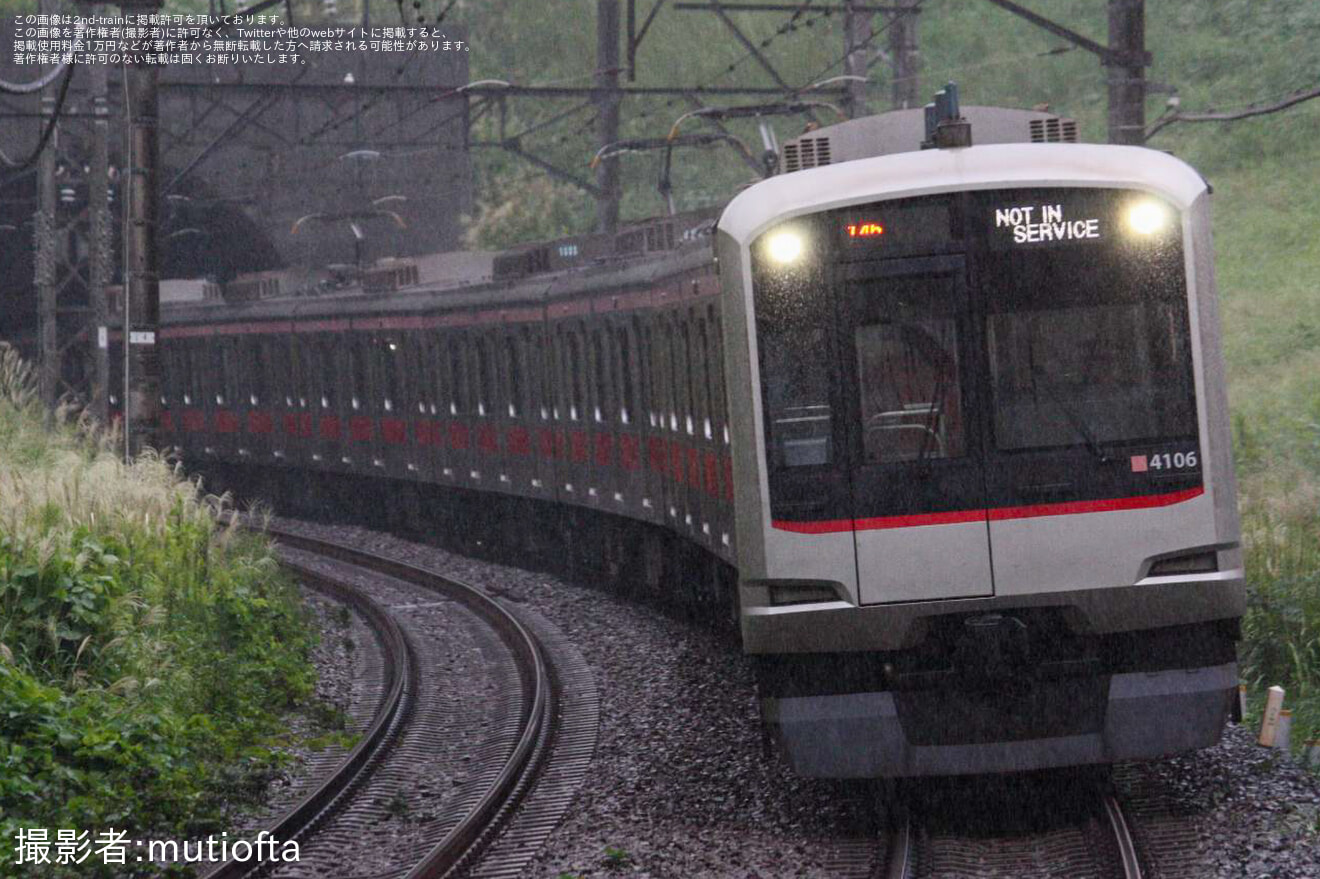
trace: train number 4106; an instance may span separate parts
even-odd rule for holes
[[[1199,463],[1197,450],[1188,452],[1162,453],[1146,456],[1133,456],[1132,461],[1132,468],[1134,472],[1140,472],[1148,470],[1181,469],[1196,468]]]

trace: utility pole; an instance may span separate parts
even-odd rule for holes
[[[921,0],[895,0],[901,9],[892,13],[893,19],[889,27],[889,51],[891,62],[891,100],[894,109],[904,109],[922,106],[923,102],[919,95],[919,59],[917,33],[918,9]]]
[[[867,59],[870,52],[865,46],[872,35],[873,14],[868,11],[856,11],[854,0],[847,0],[844,21],[845,59],[845,74],[864,79],[848,79],[846,86],[845,110],[850,118],[856,118],[870,114],[867,102],[868,92],[866,79],[869,67]]]
[[[58,287],[56,281],[56,265],[59,258],[56,230],[58,202],[58,191],[55,177],[59,132],[57,127],[39,157],[37,172],[37,210],[34,220],[35,252],[35,277],[38,299],[39,388],[41,399],[48,412],[52,412],[57,401],[61,366],[58,343]],[[53,124],[56,100],[52,89],[48,88],[41,98],[41,127]],[[40,13],[49,14],[57,10],[57,0],[41,0],[39,7]]]
[[[122,188],[129,201],[125,279],[124,337],[127,392],[125,398],[126,454],[134,454],[146,447],[154,447],[159,404],[159,360],[157,340],[159,326],[158,223],[158,68],[136,57],[123,70],[127,78],[128,172]],[[159,10],[160,2],[140,1],[135,4],[123,3],[125,13],[153,13]]]
[[[620,96],[618,90],[620,66],[620,15],[619,0],[597,0],[597,51],[595,84],[599,92],[595,99],[597,114],[597,139],[599,148],[619,141],[620,117]],[[620,177],[617,157],[601,161],[597,168],[597,232],[612,233],[617,230],[620,213]]]
[[[1108,139],[1111,144],[1142,145],[1145,140],[1145,104],[1146,90],[1145,75],[1146,55],[1144,43],[1144,0],[1108,0],[1109,48],[1118,58],[1106,61],[1108,80]]]
[[[1145,68],[1153,60],[1144,45],[1144,0],[1108,0],[1109,44],[1102,45],[1073,30],[1048,19],[1011,0],[987,0],[992,3],[1073,44],[1098,56],[1108,71],[1108,138],[1110,143],[1140,145],[1145,142]]]
[[[89,300],[92,318],[87,331],[95,336],[87,341],[91,362],[87,373],[91,376],[90,403],[93,416],[102,424],[108,424],[107,401],[109,378],[107,311],[106,291],[112,280],[114,264],[112,253],[112,226],[109,208],[109,135],[108,74],[106,65],[92,64],[91,70],[93,121],[93,146],[89,184]]]

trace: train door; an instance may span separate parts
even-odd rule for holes
[[[993,591],[985,494],[984,458],[979,432],[971,421],[974,366],[979,362],[972,341],[972,324],[963,257],[950,255],[844,264],[838,270],[839,349],[848,418],[847,442],[860,601],[864,604],[992,595]]]

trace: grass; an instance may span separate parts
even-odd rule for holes
[[[1299,473],[1291,484],[1276,483],[1277,473],[1266,471],[1248,478],[1242,496],[1244,541],[1250,604],[1244,622],[1244,642],[1241,657],[1245,678],[1251,690],[1257,721],[1266,688],[1277,683],[1287,691],[1285,705],[1294,711],[1292,741],[1295,750],[1300,750],[1306,742],[1320,737],[1320,482]]]
[[[8,346],[0,345],[0,719],[0,863],[13,864],[12,844],[19,828],[71,828],[96,834],[114,828],[153,838],[196,838],[228,828],[229,813],[258,793],[276,767],[281,712],[311,694],[313,671],[306,659],[311,640],[294,587],[281,574],[266,542],[238,530],[236,513],[224,498],[205,495],[166,461],[150,455],[125,465],[96,433],[64,411],[51,424],[37,403],[30,370]],[[79,868],[53,867],[42,875],[97,875],[90,860]],[[115,875],[136,875],[133,863]]]

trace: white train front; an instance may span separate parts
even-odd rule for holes
[[[1186,164],[1161,152],[1134,147],[1020,142],[1043,114],[968,108],[975,147],[919,150],[920,110],[874,117],[806,135],[792,147],[833,151],[833,163],[774,177],[747,189],[727,207],[717,227],[729,387],[748,390],[730,399],[741,622],[745,648],[756,657],[763,713],[796,770],[816,776],[898,776],[1008,771],[1154,757],[1214,743],[1237,693],[1235,647],[1244,594],[1205,181]]]

